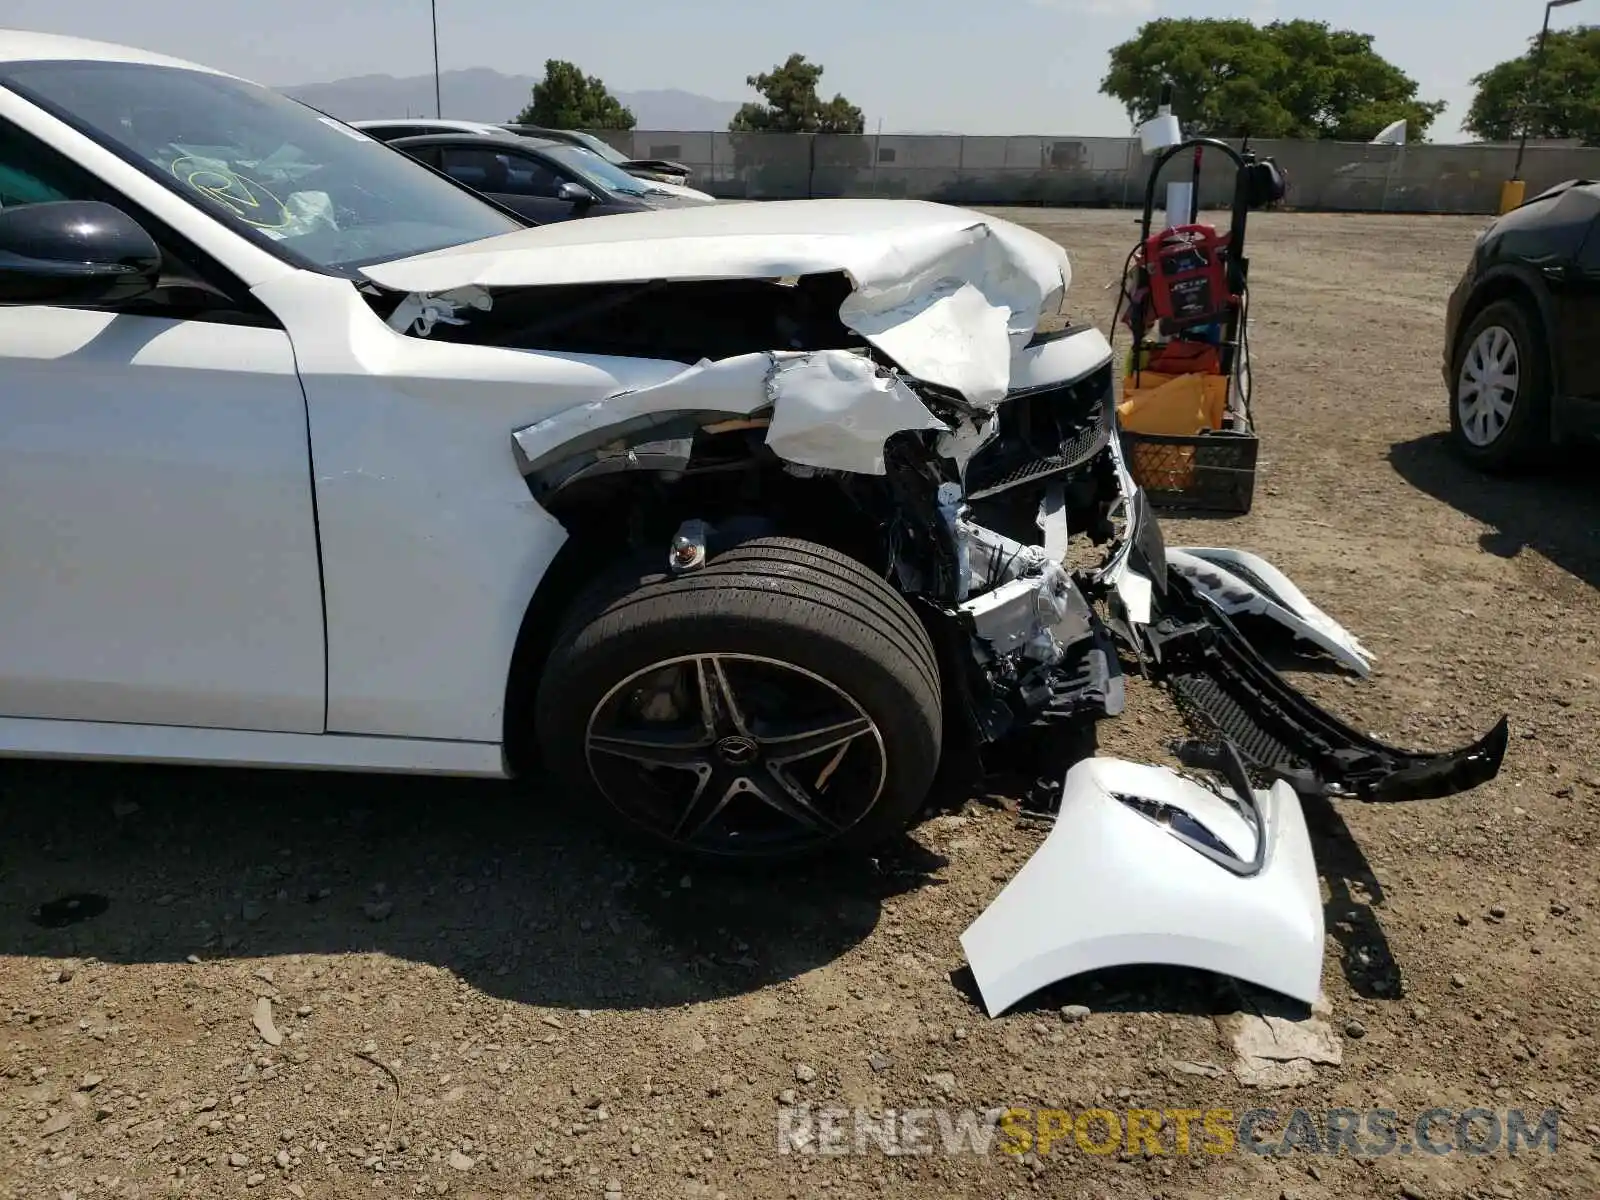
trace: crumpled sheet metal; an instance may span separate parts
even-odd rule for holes
[[[1010,391],[1012,359],[1026,347],[1044,311],[1058,305],[1072,276],[1065,251],[1051,240],[1010,222],[945,205],[892,201],[811,201],[754,205],[708,206],[539,227],[417,257],[364,267],[363,273],[384,287],[410,293],[420,302],[469,286],[485,288],[681,279],[780,278],[843,271],[855,285],[840,310],[840,319],[918,380],[954,389],[978,407],[994,407]]]
[[[766,437],[767,446],[780,458],[799,465],[874,475],[885,474],[884,445],[889,436],[905,430],[949,430],[898,377],[880,371],[866,357],[839,350],[793,355],[773,355],[774,367],[766,386],[773,405],[773,418]]]
[[[892,434],[906,430],[948,430],[900,378],[883,371],[862,354],[831,350],[812,352],[753,353],[713,362],[705,360],[656,385],[623,391],[555,414],[512,433],[526,474],[540,467],[550,456],[586,434],[615,427],[633,418],[674,411],[704,411],[748,415],[771,404],[772,416],[766,440],[776,456],[797,465],[875,475],[885,474],[884,444]]]

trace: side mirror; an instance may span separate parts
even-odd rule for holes
[[[586,205],[594,202],[596,198],[587,188],[575,182],[565,181],[559,185],[557,195],[559,199],[577,205]]]
[[[163,255],[148,232],[119,208],[97,201],[55,201],[0,208],[0,304],[104,304],[129,300],[154,289],[159,279]]]

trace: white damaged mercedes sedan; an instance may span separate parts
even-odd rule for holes
[[[1497,772],[1506,729],[1452,754],[1424,755],[1377,744],[1299,696],[1251,650],[1228,615],[1242,604],[1364,668],[1364,650],[1257,558],[1169,551],[1117,448],[1110,346],[1087,326],[1040,332],[1071,280],[1064,250],[1022,227],[958,208],[892,200],[719,205],[532,227],[383,143],[268,89],[195,65],[107,44],[0,30],[0,753],[15,756],[530,777],[669,846],[708,858],[770,860],[864,848],[905,828],[943,765],[961,771],[1019,732],[1118,714],[1125,654],[1173,688],[1262,771],[1305,791],[1390,800],[1462,790]]]

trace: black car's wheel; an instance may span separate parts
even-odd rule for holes
[[[941,723],[939,677],[929,636],[904,599],[859,563],[822,546],[783,537],[745,542],[680,578],[634,571],[599,585],[575,604],[557,638],[539,685],[536,720],[544,758],[570,786],[627,827],[695,856],[723,860],[773,860],[860,849],[900,832],[924,800],[939,761]]]
[[[1456,347],[1451,415],[1451,437],[1459,453],[1474,465],[1491,470],[1511,468],[1537,458],[1549,445],[1550,372],[1544,343],[1534,317],[1517,301],[1505,300],[1487,306],[1464,331]]]

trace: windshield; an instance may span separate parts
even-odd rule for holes
[[[314,267],[343,273],[365,263],[414,255],[520,229],[523,225],[400,153],[308,107],[251,83],[199,71],[139,64],[92,62],[47,62],[0,65],[0,82],[78,127],[235,228]]]
[[[632,175],[602,158],[597,154],[583,147],[572,145],[554,145],[543,148],[546,154],[565,165],[600,182],[610,191],[630,195],[647,195],[651,190],[646,182]]]
[[[612,164],[619,164],[629,161],[627,157],[602,139],[587,133],[575,131],[569,135],[577,139],[582,145]]]

